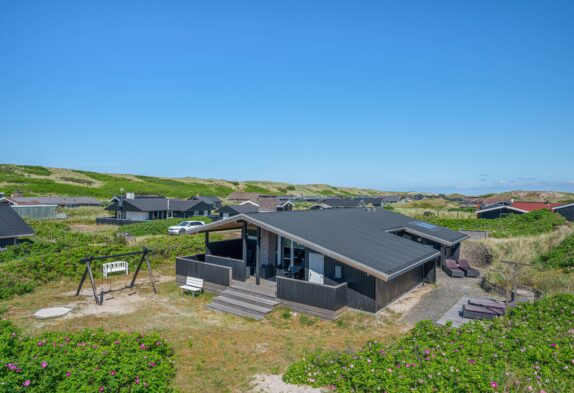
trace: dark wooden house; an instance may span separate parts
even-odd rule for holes
[[[0,248],[5,248],[6,246],[15,244],[19,238],[29,237],[34,235],[34,231],[16,212],[7,202],[0,202]]]
[[[375,313],[420,284],[436,282],[435,269],[448,256],[457,257],[460,243],[467,235],[378,208],[349,208],[267,213],[254,213],[240,214],[194,229],[195,233],[206,233],[206,254],[178,258],[176,268],[177,282],[185,281],[185,276],[195,274],[207,281],[214,280],[217,285],[230,286],[230,280],[221,281],[209,271],[220,265],[230,268],[233,280],[245,281],[253,277],[257,286],[263,280],[276,286],[275,293],[279,301],[295,310],[329,318],[335,317],[348,308]],[[240,238],[211,243],[209,236],[210,232],[239,230],[241,234]]]
[[[569,203],[571,204],[568,204],[557,206],[553,208],[553,211],[563,216],[569,221],[574,222],[574,203]]]

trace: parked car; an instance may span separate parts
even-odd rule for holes
[[[183,221],[178,224],[179,225],[169,227],[167,232],[171,235],[180,235],[188,233],[192,229],[206,224],[202,221]]]

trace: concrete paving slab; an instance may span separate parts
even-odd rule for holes
[[[33,316],[39,319],[47,319],[56,318],[64,316],[73,310],[71,308],[63,307],[51,307],[49,308],[43,308],[34,313]]]

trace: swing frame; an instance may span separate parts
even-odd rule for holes
[[[145,247],[140,251],[120,254],[116,254],[96,257],[92,256],[81,259],[79,263],[84,263],[86,266],[77,290],[76,296],[79,296],[83,285],[88,276],[91,283],[94,298],[97,305],[102,305],[104,299],[99,299],[97,293],[96,284],[92,270],[92,262],[97,261],[132,256],[141,255],[138,262],[134,275],[128,288],[133,288],[138,275],[143,263],[146,262],[149,277],[155,294],[157,294],[157,292],[150,261],[149,260],[149,254],[153,252]],[[103,286],[101,294],[109,293],[112,291],[103,291]]]

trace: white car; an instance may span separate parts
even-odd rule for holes
[[[202,221],[183,221],[178,224],[179,225],[169,227],[167,232],[171,235],[180,235],[188,233],[193,229],[204,225],[206,224]]]

